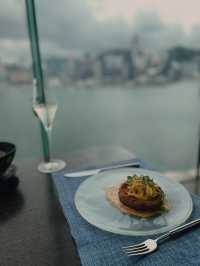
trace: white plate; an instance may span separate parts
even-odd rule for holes
[[[91,224],[103,230],[119,234],[132,236],[141,235],[149,235],[162,233],[168,231],[177,226],[185,222],[189,217],[192,211],[193,205],[190,195],[183,185],[174,181],[171,179],[161,175],[160,173],[141,169],[127,168],[103,172],[89,178],[84,181],[79,187],[75,195],[75,205],[81,216]],[[154,180],[163,190],[167,198],[171,205],[170,211],[158,216],[149,219],[135,217],[122,214],[118,209],[112,206],[105,196],[106,189],[111,186],[119,184],[126,180],[127,176],[136,174],[139,175],[147,175],[154,179]]]

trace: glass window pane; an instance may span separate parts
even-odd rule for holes
[[[81,0],[76,2],[62,0],[59,5],[45,1],[36,1],[37,6],[43,58],[46,81],[46,86],[54,88],[57,94],[59,106],[53,132],[53,150],[55,154],[59,154],[92,146],[120,145],[134,152],[139,156],[149,161],[159,170],[185,170],[192,169],[196,166],[198,121],[198,97],[199,91],[198,78],[200,66],[200,49],[199,45],[200,25],[198,10],[199,4],[195,1],[188,3],[177,1],[133,1],[128,0],[115,2],[111,0],[99,1]],[[185,12],[180,12],[180,4],[182,8]]]
[[[38,122],[34,117],[32,111],[32,76],[31,61],[29,43],[26,26],[25,7],[24,2],[11,0],[7,1],[1,1],[0,20],[0,47],[1,51],[0,60],[0,122],[1,126],[0,135],[0,141],[6,141],[15,143],[17,147],[16,157],[21,159],[41,156],[41,143]]]
[[[106,0],[102,1],[82,0],[63,0],[58,3],[54,2],[36,0],[36,6],[45,79],[45,87],[54,91],[57,97],[58,109],[53,127],[52,144],[53,155],[59,158],[65,157],[67,153],[92,147],[120,146],[132,151],[152,164],[159,170],[189,170],[195,168],[197,157],[198,110],[199,92],[200,49],[199,45],[200,35],[199,3],[193,0],[188,3],[184,3],[180,0],[172,1],[134,1],[129,0],[121,1]],[[2,124],[1,139],[15,142],[18,147],[18,156],[29,157],[42,154],[41,149],[40,131],[37,119],[33,115],[31,107],[32,91],[31,61],[27,34],[24,3],[10,0],[4,0],[0,18],[1,35],[0,40],[1,54],[0,73],[0,120]],[[31,136],[31,140],[27,140],[27,136]]]

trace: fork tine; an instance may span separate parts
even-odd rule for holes
[[[137,246],[137,248],[125,249],[124,251],[127,253],[135,252],[139,252],[143,250],[149,248],[145,245],[143,246],[138,248]]]
[[[145,249],[149,249],[148,248],[147,246],[143,246],[145,247],[137,248],[133,249],[125,250],[126,253],[135,252],[139,252]]]
[[[149,249],[145,249],[144,251],[140,252],[136,252],[128,253],[127,256],[134,256],[147,254],[151,252]]]
[[[144,246],[146,244],[143,242],[138,244],[121,247],[124,249],[135,248]]]

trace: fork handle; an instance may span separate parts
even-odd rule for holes
[[[186,231],[186,230],[191,228],[199,224],[200,224],[200,218],[196,219],[190,222],[175,228],[175,229],[170,230],[169,232],[163,235],[162,235],[156,239],[157,241],[171,237],[176,235],[181,232]]]
[[[194,226],[200,224],[200,218],[196,219],[190,222],[178,227],[174,229],[169,231],[170,235],[174,235],[178,233],[186,230],[193,227]]]

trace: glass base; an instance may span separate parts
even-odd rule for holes
[[[38,165],[38,170],[43,173],[51,173],[59,171],[65,168],[66,164],[64,161],[56,159],[53,159],[49,162],[43,162]]]

